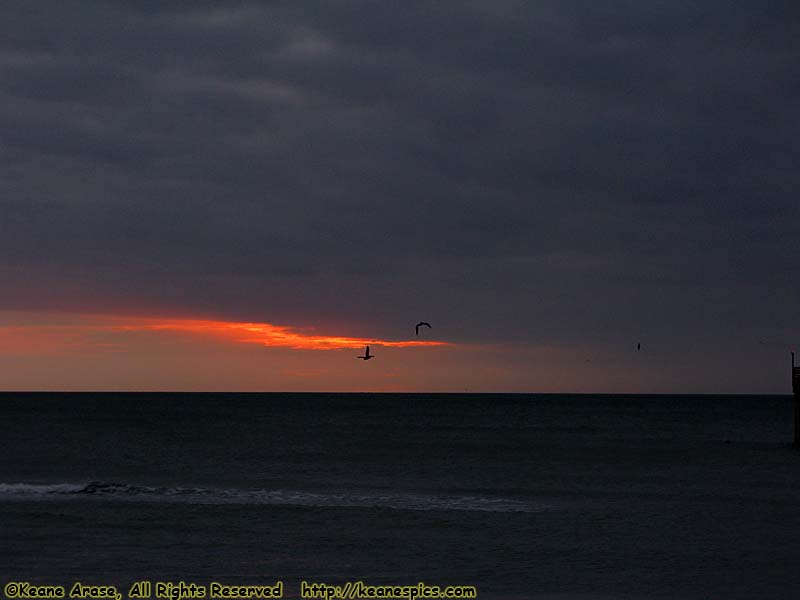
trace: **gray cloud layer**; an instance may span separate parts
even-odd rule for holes
[[[518,1],[403,2],[58,2],[7,1],[0,10],[0,271],[3,307],[188,313],[321,326],[360,335],[400,335],[420,317],[445,323],[450,340],[596,343],[633,336],[680,338],[699,332],[722,341],[737,336],[783,340],[798,333],[800,230],[797,107],[800,103],[800,6],[796,2]]]

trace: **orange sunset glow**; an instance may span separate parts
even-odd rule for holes
[[[452,368],[458,352],[471,352],[465,344],[414,336],[413,322],[409,339],[339,335],[330,328],[294,327],[254,321],[26,311],[0,311],[0,390],[66,390],[321,391],[325,390],[402,391],[422,385],[452,389],[460,370]],[[367,364],[357,358],[369,344],[377,360]]]
[[[79,316],[70,320],[60,317],[42,322],[17,322],[0,324],[0,351],[30,353],[61,348],[83,349],[119,346],[122,340],[116,334],[156,332],[198,336],[218,341],[303,350],[323,350],[354,349],[370,345],[400,348],[450,346],[448,342],[432,340],[392,340],[315,334],[312,329],[300,329],[268,323],[189,319],[96,316]],[[107,340],[103,341],[103,335],[115,337],[114,342]]]

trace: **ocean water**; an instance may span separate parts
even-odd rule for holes
[[[405,394],[228,394],[0,393],[0,584],[16,581],[68,586],[75,582],[117,586],[124,592],[137,580],[257,585],[284,581],[284,597],[298,598],[301,580],[334,584],[361,581],[370,585],[471,585],[485,599],[582,598],[800,598],[800,452],[791,446],[793,400],[787,396],[672,396]]]

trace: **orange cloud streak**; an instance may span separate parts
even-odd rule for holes
[[[140,323],[112,326],[113,331],[172,331],[221,337],[236,342],[260,344],[271,347],[285,347],[297,349],[322,350],[357,348],[367,345],[374,345],[394,347],[446,346],[453,345],[447,342],[428,340],[416,340],[394,341],[371,338],[362,338],[314,335],[283,326],[266,323],[236,322],[205,320],[180,320],[144,320]]]

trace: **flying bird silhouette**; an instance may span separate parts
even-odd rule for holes
[[[369,347],[367,344],[365,354],[364,356],[360,356],[356,357],[366,361],[374,357],[374,355],[370,355],[370,352]]]
[[[641,348],[641,344],[639,343],[637,343],[637,350],[638,352]]]
[[[425,322],[419,322],[415,327],[416,334],[418,337],[419,333],[419,330],[420,326],[426,326],[431,329],[431,325],[429,323]]]

